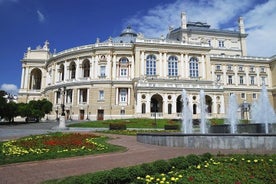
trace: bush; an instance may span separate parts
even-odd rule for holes
[[[171,124],[166,124],[165,126],[164,124],[164,129],[167,130],[180,130],[180,126],[179,125]]]
[[[171,166],[176,168],[177,169],[185,169],[189,167],[189,163],[187,161],[186,157],[182,156],[181,157],[173,158],[169,160],[169,162]]]
[[[126,130],[126,124],[122,123],[110,123],[109,126],[109,130]]]
[[[153,161],[152,166],[153,166],[156,173],[163,173],[168,172],[171,168],[171,166],[167,161],[163,160],[159,160],[154,162]]]
[[[189,164],[190,165],[196,165],[200,163],[201,161],[200,156],[194,155],[195,154],[191,154],[186,157],[187,161]]]

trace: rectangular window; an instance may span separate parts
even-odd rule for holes
[[[104,92],[105,91],[101,90],[99,92],[99,100],[104,100]]]
[[[224,45],[224,41],[220,40],[219,43],[219,47],[221,48],[226,47]]]
[[[106,75],[106,66],[100,66],[100,75],[101,77],[105,77]]]
[[[227,69],[230,70],[232,70],[232,65],[228,65]]]
[[[156,61],[150,60],[146,62],[146,75],[156,75]]]
[[[88,96],[86,95],[88,95],[87,91],[89,90],[85,89],[80,89],[79,92],[80,92],[79,95],[79,103],[87,103]]]
[[[120,76],[127,76],[127,69],[125,68],[121,68],[120,71]]]
[[[254,76],[250,76],[250,84],[253,85],[255,84],[255,77]]]
[[[244,77],[242,76],[240,76],[240,84],[244,84]]]
[[[66,89],[66,103],[70,103],[68,104],[72,103],[72,92],[73,94],[72,89],[68,89],[67,91]]]
[[[254,72],[254,67],[252,66],[250,66],[250,72]]]
[[[241,93],[241,98],[244,99],[245,99],[245,93]]]
[[[126,88],[123,88],[119,89],[119,102],[122,103],[126,103],[127,101],[127,89]]]
[[[252,97],[253,95],[253,99],[256,99],[257,98],[257,94],[255,93],[253,93]]]
[[[61,95],[60,91],[57,91],[56,94],[56,104],[59,104],[60,103],[60,99]]]
[[[243,66],[240,65],[239,67],[239,71],[243,71]]]
[[[232,84],[233,83],[232,78],[234,76],[230,75],[228,77],[228,84]]]
[[[266,77],[261,77],[261,83],[262,85],[266,85],[265,78]]]
[[[216,65],[216,70],[221,70],[221,65]]]
[[[265,68],[263,67],[261,67],[261,72],[265,72]]]
[[[168,75],[171,76],[177,76],[178,74],[178,70],[177,61],[169,61],[168,64]]]

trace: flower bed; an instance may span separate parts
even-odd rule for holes
[[[80,176],[74,176],[62,179],[46,181],[47,184],[65,183],[70,184],[80,183],[103,184],[109,183],[118,184],[124,183],[141,184],[176,184],[189,183],[200,184],[204,183],[242,184],[257,184],[264,183],[268,184],[276,183],[275,171],[276,165],[276,155],[251,155],[213,156],[208,153],[206,153],[200,156],[194,155],[189,155],[185,157],[179,157],[168,160],[160,160],[150,163],[146,163],[139,165],[126,168],[117,168],[110,170],[87,174]]]
[[[22,138],[17,140],[13,140],[1,143],[1,153],[0,155],[1,159],[0,164],[10,163],[17,162],[26,161],[47,159],[54,158],[59,158],[71,156],[85,155],[95,153],[99,153],[113,151],[120,149],[116,146],[110,145],[106,143],[107,137],[98,136],[93,134],[67,133],[68,134],[59,133],[55,133],[51,134],[33,136]]]

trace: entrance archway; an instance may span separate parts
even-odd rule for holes
[[[163,112],[163,99],[161,95],[157,94],[156,94],[152,96],[151,99],[151,113],[159,113]]]
[[[176,106],[177,113],[181,113],[182,111],[182,96],[180,95],[177,97]]]
[[[212,113],[212,103],[213,105],[212,99],[209,95],[205,95],[206,109],[207,113]]]

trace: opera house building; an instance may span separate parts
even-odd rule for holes
[[[264,84],[267,88],[270,101],[273,107],[276,108],[276,56],[268,57],[259,57],[247,56],[246,36],[243,19],[239,18],[237,25],[237,30],[226,30],[214,29],[206,23],[198,22],[188,22],[186,14],[182,12],[180,26],[176,28],[169,28],[167,35],[154,38],[147,37],[129,27],[123,30],[119,36],[107,38],[103,42],[95,37],[96,43],[71,48],[55,53],[51,53],[47,40],[44,45],[35,49],[28,48],[22,60],[22,69],[21,84],[18,96],[18,102],[27,102],[45,98],[53,102],[53,110],[47,117],[53,120],[59,117],[64,106],[66,120],[95,120],[129,118],[161,118],[176,119],[181,117],[182,105],[182,92],[184,88],[187,93],[188,102],[194,118],[200,118],[200,91],[203,90],[205,95],[206,109],[209,118],[220,118],[225,117],[230,95],[235,94],[239,105],[246,104],[250,105],[257,99]],[[251,118],[242,116],[247,114],[241,113],[241,118]]]

